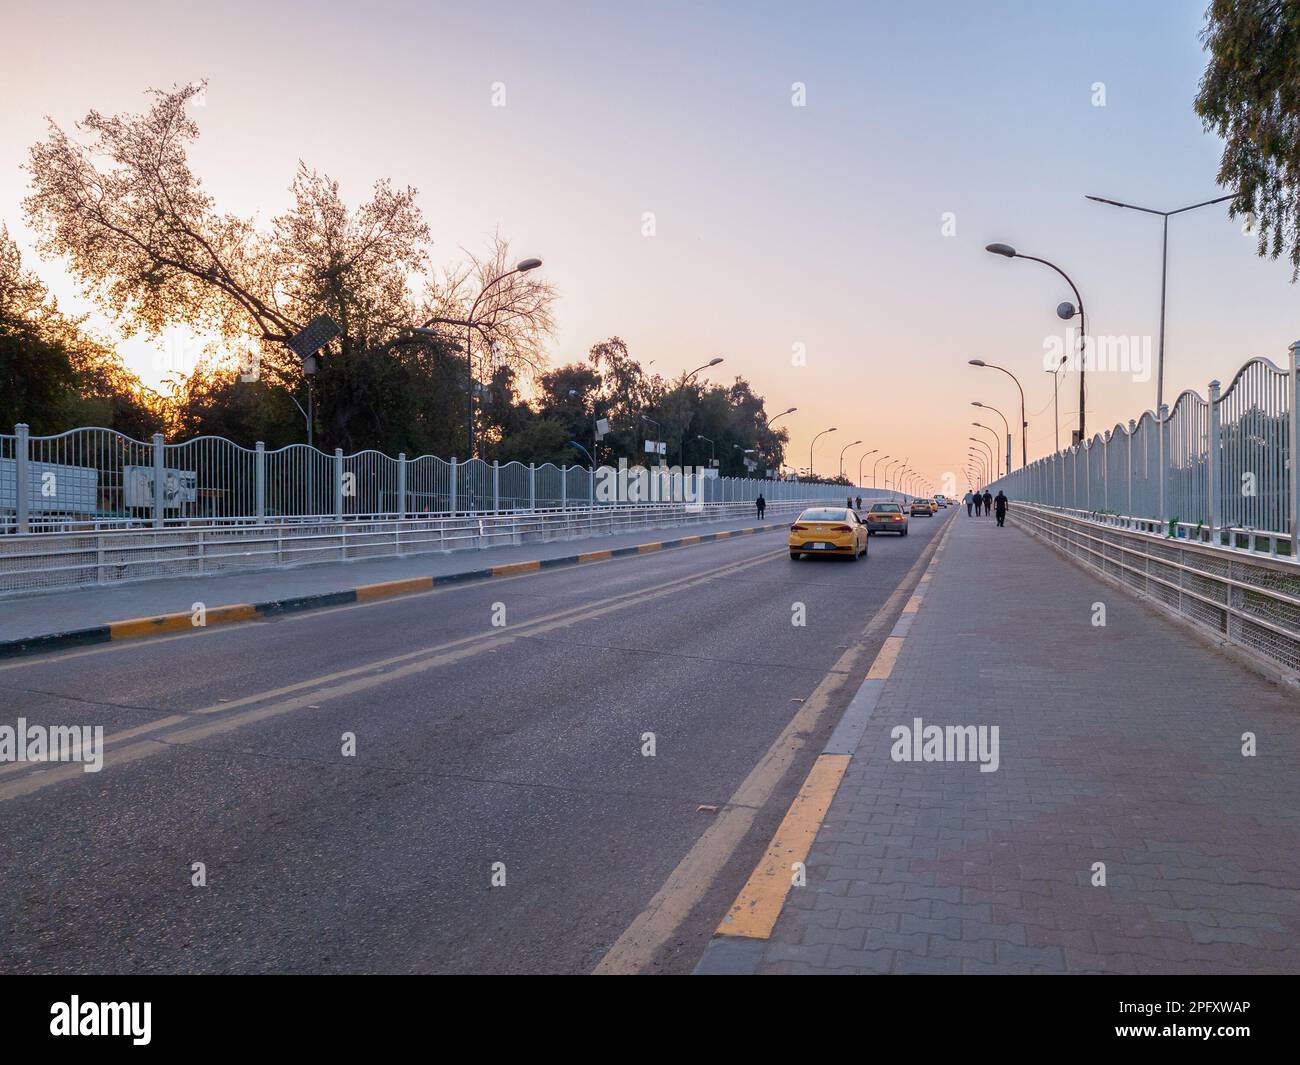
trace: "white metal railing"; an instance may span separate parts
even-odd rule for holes
[[[332,455],[303,444],[267,451],[262,443],[246,449],[225,438],[207,436],[169,445],[159,433],[148,444],[104,428],[80,428],[52,436],[32,436],[21,423],[12,435],[0,434],[0,533],[172,527],[211,524],[403,519],[422,516],[570,509],[576,506],[615,506],[631,497],[605,500],[599,488],[610,480],[579,466],[447,460],[434,456],[393,457],[371,450],[346,455],[338,448]],[[752,502],[761,493],[769,501],[837,501],[847,494],[900,499],[902,495],[852,487],[755,478],[729,478],[695,475],[691,487],[708,503]],[[660,484],[668,467],[654,467],[652,481]]]
[[[200,525],[0,537],[0,597],[164,577],[197,576],[328,562],[340,562],[613,535],[651,528],[733,520],[756,515],[753,502],[688,505],[667,503],[637,506],[586,507],[567,510],[376,520],[309,520],[256,524]],[[793,515],[814,500],[788,500],[770,503],[766,514],[771,518]]]
[[[1273,559],[1186,539],[1170,538],[1155,532],[1098,522],[1090,518],[1030,504],[1019,504],[1008,510],[1012,520],[1065,554],[1110,577],[1132,591],[1149,597],[1202,629],[1249,650],[1293,674],[1300,671],[1300,564],[1290,559]]]
[[[1213,546],[1256,549],[1295,556],[1298,518],[1297,465],[1295,461],[1299,341],[1291,347],[1286,370],[1265,358],[1252,358],[1237,372],[1225,390],[1212,380],[1205,399],[1190,390],[1179,395],[1171,412],[1166,406],[1085,442],[1032,463],[998,480],[990,490],[1002,490],[1012,499],[1054,507],[1066,514],[1086,514],[1131,528],[1146,522]]]

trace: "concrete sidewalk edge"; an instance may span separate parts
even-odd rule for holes
[[[511,576],[556,567],[589,563],[620,557],[701,544],[789,527],[785,521],[607,549],[581,552],[573,555],[503,564],[442,575],[398,579],[313,594],[256,603],[225,604],[205,608],[203,625],[196,625],[193,612],[181,612],[109,622],[103,625],[0,641],[0,660],[221,624],[227,624],[415,593],[446,585]]]

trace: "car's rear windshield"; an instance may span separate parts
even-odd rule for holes
[[[797,520],[804,521],[846,521],[847,517],[846,511],[842,509],[810,509],[802,513]]]
[[[900,505],[895,503],[878,503],[871,506],[871,511],[876,512],[899,512],[901,509]]]

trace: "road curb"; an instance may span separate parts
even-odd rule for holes
[[[674,539],[579,553],[567,556],[510,563],[440,575],[405,578],[357,586],[336,591],[251,603],[206,607],[203,625],[195,625],[195,615],[188,611],[115,621],[97,626],[0,641],[0,660],[157,635],[200,627],[229,624],[361,602],[368,602],[421,592],[448,585],[513,576],[558,567],[590,563],[719,541],[789,527],[782,521],[740,529],[688,535]]]

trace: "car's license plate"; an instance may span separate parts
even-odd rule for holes
[[[827,543],[818,542],[813,544],[812,546],[814,550],[822,550],[831,549],[834,545]]]

